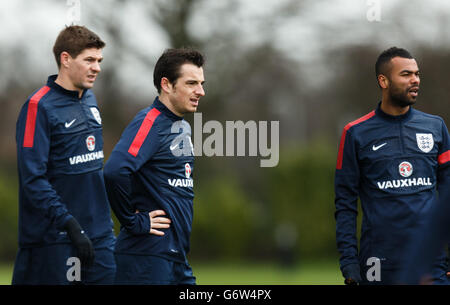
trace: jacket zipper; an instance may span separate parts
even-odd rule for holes
[[[399,123],[399,128],[400,140],[400,144],[402,156],[404,153],[403,132],[403,124],[401,120]]]
[[[82,102],[81,98],[80,100],[79,98],[79,104],[81,108],[81,110],[84,116],[85,125],[87,128],[89,132],[89,122],[88,124],[89,118],[85,112]]]

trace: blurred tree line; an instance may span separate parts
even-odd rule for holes
[[[202,51],[207,59],[205,69],[206,95],[201,101],[199,108],[203,115],[203,123],[208,120],[227,121],[280,121],[280,154],[278,166],[273,168],[259,168],[259,157],[197,157],[195,165],[195,177],[194,224],[191,239],[191,258],[206,260],[290,260],[300,263],[303,259],[336,257],[334,209],[334,172],[338,143],[342,129],[346,123],[364,115],[376,107],[379,97],[374,71],[374,62],[382,49],[374,42],[366,44],[328,48],[323,59],[328,82],[319,88],[305,86],[314,76],[303,73],[303,66],[287,57],[271,43],[271,31],[261,34],[268,36],[261,43],[244,47],[234,34],[219,28],[207,41],[197,36],[189,26],[190,18],[201,0],[153,0],[150,5],[145,1],[140,2],[144,10],[165,30],[171,47],[192,46]],[[0,136],[4,144],[0,148],[0,260],[13,261],[17,247],[17,178],[15,148],[15,122],[20,108],[28,95],[45,81],[37,79],[35,84],[11,83],[7,92],[0,92],[1,120]],[[116,65],[105,65],[94,89],[100,104],[104,128],[105,158],[107,159],[125,127],[145,102],[121,90],[119,78],[121,71]],[[450,67],[450,53],[445,49],[435,49],[426,45],[416,45],[412,51],[418,60],[422,75],[422,84],[417,109],[442,116],[448,123],[450,118],[446,103],[449,99],[445,70]],[[87,12],[86,20],[92,20],[93,27],[107,33],[107,47],[112,49],[110,56],[118,61],[131,52],[147,67],[150,80],[156,58],[150,58],[127,46],[119,23],[112,22],[125,4],[124,0],[115,0],[110,3],[115,9],[102,14],[95,10]],[[309,1],[286,1],[284,6],[273,12],[273,18],[295,16]],[[230,18],[238,5],[238,1],[230,1],[216,12],[218,19]],[[186,118],[193,125],[193,116],[189,114]],[[147,100],[148,105],[155,97],[151,96]]]

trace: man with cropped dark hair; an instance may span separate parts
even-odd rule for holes
[[[55,41],[54,52],[59,71],[57,75],[49,76],[47,84],[32,94],[21,109],[16,128],[17,156],[19,179],[19,249],[14,268],[12,283],[21,285],[82,283],[87,284],[113,284],[115,272],[115,263],[113,253],[115,239],[112,229],[112,222],[103,177],[103,144],[101,119],[96,100],[91,89],[99,72],[102,59],[102,48],[106,45],[96,34],[81,26],[70,26],[63,29]]]
[[[381,89],[382,98],[376,110],[346,125],[342,134],[337,161],[335,179],[336,232],[337,246],[340,253],[340,266],[346,284],[396,284],[407,254],[406,250],[418,233],[436,202],[436,192],[450,188],[448,176],[450,167],[450,137],[446,126],[442,118],[424,113],[412,108],[418,97],[420,81],[418,64],[408,51],[394,47],[381,53],[375,65],[378,85]],[[434,267],[431,276],[435,283],[446,284],[446,255],[443,249],[434,262]],[[359,251],[356,234],[357,204],[359,197],[363,214]]]
[[[151,106],[141,110],[126,128],[106,164],[104,173],[107,191],[111,206],[121,225],[115,251],[117,270],[115,284],[195,284],[195,278],[187,259],[193,214],[193,186],[194,152],[191,139],[191,130],[189,125],[183,118],[184,114],[196,112],[200,98],[204,95],[203,56],[197,51],[190,49],[168,49],[157,61],[154,73],[154,82],[159,94]]]
[[[155,66],[153,76],[154,85],[159,93],[161,93],[161,84],[160,82],[163,77],[166,77],[171,83],[175,84],[180,75],[180,71],[179,67],[186,62],[190,62],[198,67],[202,67],[204,63],[204,59],[203,55],[196,51],[191,49],[167,49],[161,56],[158,60]]]
[[[413,59],[412,55],[406,50],[402,48],[395,47],[391,47],[380,54],[376,62],[375,67],[375,72],[377,79],[380,74],[387,75],[389,75],[392,68],[392,64],[391,60],[396,57],[404,58],[409,59]]]

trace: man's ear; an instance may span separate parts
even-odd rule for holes
[[[172,85],[168,79],[169,78],[163,77],[161,79],[161,89],[166,93],[170,93],[172,90]]]
[[[69,68],[69,64],[72,58],[68,52],[64,51],[60,54],[60,59],[61,67]]]
[[[378,80],[379,86],[383,89],[387,89],[389,86],[389,80],[385,75],[381,74],[378,75]]]

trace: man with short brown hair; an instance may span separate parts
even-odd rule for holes
[[[106,45],[96,34],[82,26],[68,26],[59,34],[53,49],[59,70],[58,74],[49,77],[46,85],[34,92],[22,107],[16,126],[17,157],[19,177],[19,247],[14,268],[12,283],[21,285],[82,283],[87,284],[112,284],[115,273],[115,264],[113,253],[115,239],[112,229],[112,222],[103,177],[103,144],[101,119],[95,97],[91,89],[99,72],[102,59],[102,48]]]

